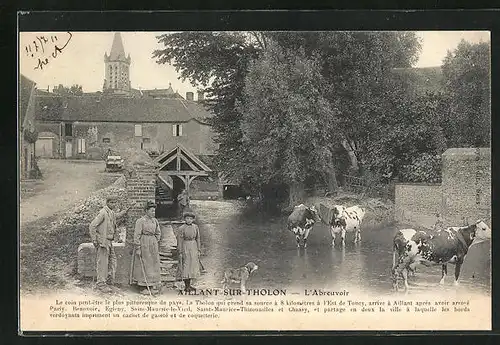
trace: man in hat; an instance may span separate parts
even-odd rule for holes
[[[114,285],[115,276],[117,264],[117,260],[112,243],[118,236],[116,221],[125,215],[132,206],[120,212],[115,212],[118,199],[113,195],[106,198],[106,205],[100,210],[98,214],[90,224],[89,229],[90,235],[96,251],[97,288],[103,292],[111,292],[109,285]]]

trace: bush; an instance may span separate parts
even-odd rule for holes
[[[38,138],[38,131],[34,130],[35,131],[30,131],[27,129],[25,129],[24,132],[24,140],[29,143],[33,144],[36,143],[36,142]]]
[[[434,155],[427,153],[425,153],[420,155],[413,160],[411,164],[403,166],[401,171],[400,176],[402,182],[430,183],[441,183],[441,155]]]

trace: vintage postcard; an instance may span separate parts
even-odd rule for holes
[[[78,31],[36,32],[20,31],[18,43],[19,215],[19,257],[20,331],[214,331],[237,330],[343,331],[491,330],[491,276],[490,31],[330,31],[90,32]]]

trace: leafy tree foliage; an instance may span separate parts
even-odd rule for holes
[[[395,88],[389,99],[393,99],[391,105],[386,113],[378,117],[378,125],[371,134],[371,141],[367,150],[366,163],[371,171],[391,176],[393,178],[403,178],[401,174],[404,167],[413,164],[414,160],[422,154],[437,155],[442,153],[446,148],[446,140],[441,125],[445,105],[442,96],[429,93],[425,95],[416,97],[409,97],[403,88]]]
[[[323,32],[319,33],[277,33],[274,38],[284,46],[295,47],[303,47],[308,53],[318,55],[322,63],[322,74],[327,86],[323,91],[327,99],[335,101],[338,107],[340,121],[336,130],[341,132],[343,138],[340,142],[349,154],[351,158],[351,163],[356,169],[359,163],[363,163],[367,150],[372,141],[371,134],[379,126],[378,118],[386,115],[390,110],[392,100],[389,98],[393,89],[391,71],[395,67],[409,67],[416,62],[421,46],[415,34],[411,32]]]
[[[335,111],[336,107],[327,100],[322,93],[325,86],[321,73],[321,64],[318,58],[306,56],[303,49],[291,50],[283,48],[276,44],[271,44],[261,57],[250,66],[242,96],[237,108],[241,116],[242,143],[246,153],[247,164],[241,179],[254,180],[255,184],[272,184],[283,183],[290,187],[289,202],[292,206],[301,199],[306,179],[311,176],[320,176],[324,182],[328,183],[330,174],[334,172],[332,147],[337,140],[337,132],[331,129],[336,128],[337,117]]]
[[[339,163],[338,150],[342,147],[348,154],[351,165],[362,173],[363,169],[411,181],[431,182],[439,179],[438,155],[450,146],[489,146],[489,44],[472,45],[464,42],[446,58],[442,69],[444,82],[441,93],[438,83],[433,84],[432,93],[415,92],[418,87],[415,82],[393,74],[394,68],[410,68],[418,58],[420,43],[414,33],[408,32],[183,32],[158,36],[158,41],[164,46],[153,53],[158,63],[171,63],[184,79],[196,86],[202,86],[207,95],[206,103],[215,115],[210,119],[219,147],[215,162],[216,168],[227,176],[257,190],[281,183],[291,189],[290,200],[298,198],[307,180],[317,175],[332,187],[336,186],[335,173]],[[438,69],[425,72],[436,74]]]
[[[472,44],[462,40],[454,51],[448,53],[443,64],[444,88],[448,97],[449,111],[446,121],[442,123],[451,147],[490,147],[491,114],[490,107],[490,44],[485,42]]]
[[[433,155],[429,153],[422,153],[413,158],[411,164],[403,166],[401,173],[401,179],[407,182],[415,182],[419,183],[423,182],[430,183],[441,183],[441,176],[442,162],[441,155]]]
[[[405,87],[404,83],[394,89],[406,90],[398,103],[405,106],[398,113],[410,115],[408,118],[399,118],[397,122],[406,126],[402,131],[408,133],[405,137],[405,149],[400,149],[401,136],[396,140],[382,142],[383,152],[388,152],[384,160],[379,160],[373,166],[388,168],[388,164],[392,169],[393,176],[407,182],[439,182],[441,177],[441,160],[440,156],[448,147],[490,147],[490,82],[489,43],[472,44],[462,41],[453,52],[449,52],[442,67],[443,76],[441,90],[436,90],[423,96],[415,97]],[[384,155],[379,154],[371,157],[384,157]]]
[[[154,50],[153,55],[159,64],[170,63],[175,67],[183,80],[188,80],[194,85],[203,87],[207,97],[205,103],[213,112],[215,116],[209,120],[216,135],[215,140],[219,145],[218,154],[214,163],[220,171],[230,178],[235,178],[238,173],[245,169],[246,159],[241,140],[242,136],[240,127],[241,115],[237,112],[235,107],[236,101],[242,93],[245,78],[250,62],[258,57],[265,43],[265,39],[258,33],[228,32],[180,32],[182,33],[165,34],[158,37],[159,43],[164,44],[164,49]]]

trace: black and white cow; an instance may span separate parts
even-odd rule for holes
[[[393,240],[393,254],[392,269],[394,270],[399,259],[405,255],[406,248],[408,243],[413,239],[418,242],[421,239],[429,239],[432,235],[432,230],[419,230],[419,231],[412,229],[402,229],[398,230]],[[415,273],[415,265],[405,268],[414,275]]]
[[[316,221],[320,220],[318,213],[314,205],[310,207],[305,206],[306,205],[302,204],[295,206],[292,212],[288,218],[287,226],[289,231],[293,232],[295,235],[298,249],[302,242],[305,249],[307,246],[307,240],[310,231],[314,225]]]
[[[393,264],[392,275],[393,286],[395,290],[399,290],[398,281],[401,276],[404,280],[405,290],[408,290],[408,284],[407,279],[408,273],[418,265],[431,266],[442,265],[442,276],[440,284],[444,284],[444,280],[447,274],[447,263],[455,264],[455,284],[458,284],[462,264],[471,245],[491,238],[491,230],[484,221],[478,220],[475,224],[461,227],[449,227],[432,232],[418,231],[411,229],[405,229],[404,239],[400,238],[402,245],[407,237],[411,236],[403,250],[399,247],[399,258],[397,264]],[[411,230],[415,231],[412,236]]]
[[[345,240],[346,232],[354,232],[354,243],[361,242],[361,224],[365,215],[365,210],[359,206],[346,207],[344,206],[335,205],[332,209],[333,214],[331,218],[330,224],[330,229],[332,237],[332,245],[335,245],[336,234],[341,233],[342,245],[345,245]]]

